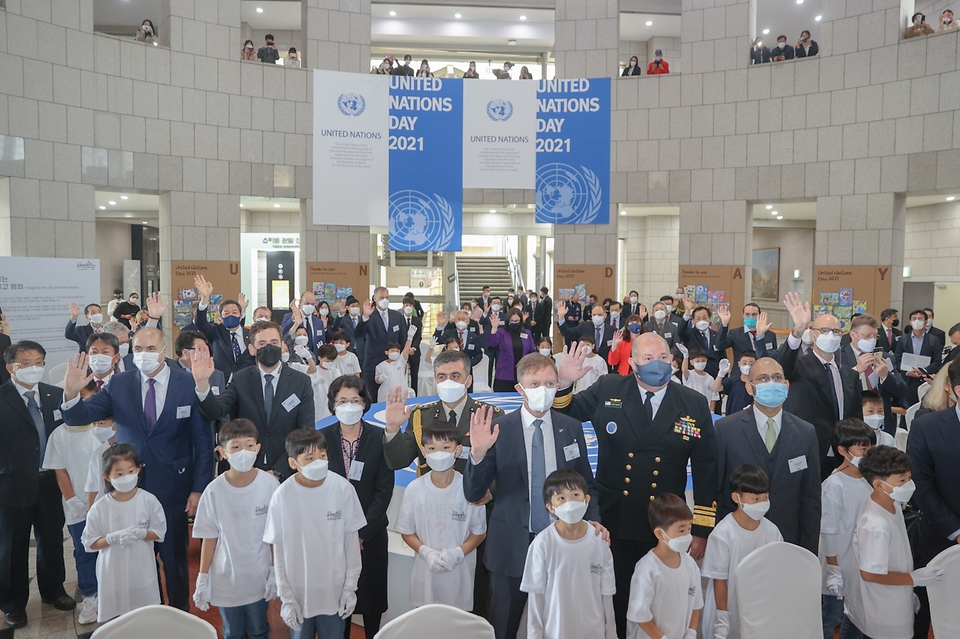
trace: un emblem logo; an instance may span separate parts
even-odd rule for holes
[[[578,169],[570,165],[559,163],[551,163],[538,168],[536,175],[536,221],[540,223],[565,224],[590,224],[596,219],[602,207],[603,196],[600,181],[594,172],[583,166]]]
[[[496,99],[489,102],[486,107],[486,111],[489,118],[494,121],[506,121],[510,119],[514,110],[512,103],[508,100]]]
[[[414,190],[402,190],[391,194],[389,202],[389,246],[391,250],[413,251],[415,252],[448,250],[453,244],[455,229],[455,220],[452,208],[444,198],[436,194],[430,195]]]
[[[365,111],[365,100],[362,95],[351,93],[343,93],[338,98],[338,108],[343,115],[350,116],[359,116]]]

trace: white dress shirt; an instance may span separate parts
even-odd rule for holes
[[[542,418],[534,417],[524,404],[520,410],[525,446],[528,482],[532,472],[532,447],[534,431],[534,421],[541,418],[544,422],[540,425],[543,435],[545,466],[545,476],[549,476],[553,471],[557,470],[558,466],[552,423],[552,410],[548,410]],[[532,520],[528,520],[528,525],[532,530]],[[531,500],[531,510],[534,504]]]
[[[41,399],[39,393],[38,384],[28,388],[15,381],[14,380],[13,385],[20,395],[26,407],[29,403],[29,399],[24,394],[28,392],[35,392],[34,399],[36,406],[42,409]]]
[[[669,383],[663,388],[654,392],[654,394],[651,398],[652,419],[655,419],[666,392],[669,387]],[[638,389],[640,393],[641,403],[645,401],[647,390],[641,386],[638,385]]]
[[[761,412],[757,407],[755,403],[753,406],[753,411],[757,425],[758,431],[762,441],[766,442],[767,424],[767,419],[774,419],[774,429],[779,439],[782,426],[782,418],[783,412],[781,408],[774,417],[769,417]]]
[[[161,361],[162,369],[152,378],[148,377],[141,373],[141,396],[142,406],[146,401],[146,396],[149,389],[149,385],[147,380],[152,379],[157,380],[154,385],[155,393],[155,397],[156,415],[158,419],[162,413],[165,402],[165,396],[169,387],[170,369]]]
[[[266,383],[265,375],[270,374],[274,376],[272,382],[275,395],[280,374],[284,364],[280,361],[274,368],[273,370],[265,371],[258,361],[257,368],[260,376],[261,388],[265,393]]]

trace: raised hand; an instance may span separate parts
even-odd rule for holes
[[[500,326],[501,322],[499,315],[499,313],[491,313],[490,318],[491,330],[496,330]]]
[[[794,323],[793,332],[796,337],[800,337],[808,324],[812,316],[811,306],[809,302],[804,302],[798,293],[791,291],[786,294],[784,301],[784,306],[791,316]]]
[[[682,355],[684,359],[688,359],[689,353],[689,349],[685,345],[681,343],[676,343],[676,347]]]
[[[757,337],[761,337],[772,327],[772,323],[769,319],[767,312],[763,311],[759,313],[759,315],[756,326]]]
[[[623,341],[624,329],[620,329],[614,332],[610,349],[612,351],[616,350],[619,344]]]
[[[388,393],[385,412],[385,432],[390,433],[397,433],[403,425],[408,420],[412,407],[408,407],[406,404],[408,393],[408,389],[397,386]]]
[[[337,309],[338,315],[342,317],[346,315],[348,311],[347,312],[347,307],[344,298],[340,298],[337,302]]]
[[[152,318],[161,318],[165,310],[167,305],[162,302],[161,295],[159,292],[149,293],[146,299],[145,304],[148,314]]]
[[[873,366],[874,371],[878,376],[880,380],[885,380],[889,373],[889,368],[887,360],[880,356],[875,356],[875,362]]]
[[[76,357],[68,359],[68,366],[64,382],[64,397],[65,401],[71,400],[78,395],[80,390],[86,387],[94,378],[94,374],[87,375],[87,353],[79,352]]]
[[[374,305],[372,301],[366,298],[362,303],[362,314],[364,318],[369,318],[372,313],[374,309]]]
[[[568,304],[564,301],[559,301],[556,305],[557,310],[559,315],[565,317],[567,313],[568,309]]]
[[[213,292],[213,284],[209,282],[201,275],[197,275],[195,278],[195,286],[201,295],[201,304],[205,305],[209,304],[210,298]]]
[[[303,318],[302,314],[299,307],[299,301],[295,299],[291,301],[289,307],[291,311],[291,319],[294,326],[298,325],[302,322]]]
[[[692,313],[696,306],[694,302],[692,302],[684,293],[681,298],[685,308],[688,313]]]
[[[493,424],[493,409],[488,406],[481,406],[471,414],[470,435],[471,455],[478,464],[495,444],[499,435],[499,425]]]
[[[572,385],[586,374],[589,368],[585,366],[585,359],[587,355],[591,350],[590,346],[583,343],[574,343],[568,346],[564,346],[563,351],[564,356],[561,361],[559,368],[559,388],[566,388]]]
[[[524,323],[528,322],[528,321],[530,317],[530,313],[526,311],[522,313],[522,319]]]
[[[727,359],[722,359],[719,363],[719,372],[720,376],[725,376],[729,372],[731,368],[731,362]]]
[[[245,316],[248,305],[248,301],[244,293],[240,292],[237,297],[237,301],[240,306],[241,316]]]
[[[726,305],[721,305],[718,309],[717,313],[721,320],[723,326],[728,326],[729,322],[731,318],[731,313],[729,309]]]
[[[209,389],[209,380],[215,369],[214,360],[206,343],[201,340],[196,340],[194,344],[194,350],[191,356],[191,371],[196,384],[197,390],[202,393]]]
[[[639,309],[639,314],[641,318],[645,318],[648,317],[648,312],[647,308],[644,304],[640,304]]]
[[[71,301],[70,304],[70,309],[71,319],[76,322],[81,312],[80,307],[76,303]]]
[[[441,311],[437,313],[437,327],[442,330],[446,326],[447,322],[447,315]]]

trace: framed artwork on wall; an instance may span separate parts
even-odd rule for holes
[[[779,260],[780,248],[772,249],[759,249],[753,250],[752,261],[752,299],[756,300],[779,301]]]

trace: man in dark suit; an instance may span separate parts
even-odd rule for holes
[[[610,530],[618,594],[613,597],[619,637],[627,636],[626,614],[634,566],[657,542],[646,518],[649,500],[664,493],[685,495],[688,460],[693,472],[694,505],[692,556],[698,560],[703,556],[707,537],[715,525],[718,494],[717,451],[712,418],[705,397],[696,391],[670,381],[672,356],[665,340],[654,333],[643,333],[632,340],[632,356],[629,361],[636,375],[605,375],[588,388],[575,395],[571,394],[573,383],[584,375],[585,348],[565,353],[559,372],[559,391],[553,407],[579,420],[594,423],[598,444],[597,486],[600,497],[601,523]]]
[[[615,331],[624,328],[628,316],[623,316],[623,308],[621,303],[616,301],[611,300],[608,309],[608,317],[607,322]]]
[[[225,416],[249,419],[257,426],[261,450],[255,463],[256,467],[273,472],[283,480],[292,473],[287,460],[285,442],[287,435],[298,428],[312,428],[315,424],[315,409],[312,385],[308,376],[283,365],[281,361],[280,326],[271,322],[258,322],[251,328],[249,349],[258,364],[239,371],[225,389],[217,393],[212,392],[210,380],[214,367],[206,345],[202,342],[195,342],[192,370],[200,412],[208,421],[215,421]]]
[[[490,286],[483,286],[481,296],[474,299],[477,306],[481,308],[481,310],[486,311],[492,300],[490,296],[491,292]]]
[[[718,519],[737,509],[729,482],[735,469],[744,464],[754,464],[765,470],[770,480],[770,509],[766,517],[778,527],[785,541],[816,553],[819,547],[821,504],[820,454],[814,426],[781,409],[790,387],[780,364],[771,358],[760,358],[752,365],[746,389],[754,398],[753,407],[726,417],[716,423],[719,474],[721,483]]]
[[[924,367],[914,367],[906,373],[908,388],[907,403],[911,405],[918,402],[918,389],[928,377],[938,371],[942,358],[942,351],[943,343],[931,334],[927,327],[928,316],[925,310],[916,310],[910,313],[911,331],[903,334],[897,342],[895,354],[897,369],[901,369],[901,365],[904,354],[911,354],[930,358],[930,364]]]
[[[412,296],[408,297],[404,296],[402,310],[404,321],[402,328],[403,335],[407,334],[411,326],[415,327],[416,331],[410,341],[410,345],[415,351],[408,357],[408,363],[410,372],[411,386],[414,390],[418,388],[418,375],[421,359],[420,347],[422,339],[423,327],[421,317],[416,314],[416,301]]]
[[[65,327],[64,338],[77,343],[79,350],[85,352],[87,340],[89,336],[100,331],[103,324],[103,313],[100,305],[95,303],[89,304],[84,308],[84,313],[88,323],[82,326],[77,326],[77,322],[80,312],[79,306],[75,303],[71,301],[70,306],[71,318]]]
[[[402,312],[389,309],[389,290],[382,286],[375,289],[372,300],[364,300],[362,304],[362,318],[356,329],[356,336],[365,338],[364,358],[361,362],[362,376],[372,397],[377,396],[379,385],[375,380],[375,369],[378,364],[387,359],[386,348],[387,343],[395,342],[402,345],[405,341],[405,334],[403,330],[405,322]]]
[[[860,376],[861,389],[877,392],[883,401],[884,411],[884,423],[883,430],[895,436],[898,417],[892,410],[893,406],[905,408],[908,389],[907,384],[893,365],[893,354],[885,352],[876,356],[874,352],[877,342],[879,323],[872,315],[861,315],[851,321],[849,334],[850,342],[841,348],[839,358],[842,366],[856,371]]]
[[[668,312],[665,303],[661,302],[656,302],[653,307],[653,317],[648,320],[644,325],[644,331],[658,334],[666,340],[671,351],[679,340],[680,327],[683,322],[682,318],[678,319],[676,315]]]
[[[470,432],[470,458],[464,478],[464,495],[469,502],[484,498],[495,481],[497,494],[487,532],[491,552],[485,553],[484,564],[491,573],[492,604],[489,617],[497,639],[515,639],[528,595],[519,589],[529,544],[532,538],[550,524],[550,516],[543,503],[543,482],[553,470],[566,468],[578,472],[586,480],[591,499],[585,518],[595,525],[598,534],[605,532],[599,524],[598,496],[586,449],[586,443],[580,422],[551,409],[558,382],[557,370],[552,358],[534,352],[524,357],[517,366],[518,390],[524,398],[524,405],[514,412],[498,417],[488,408],[479,409],[472,420]]]
[[[607,314],[601,304],[593,304],[590,313],[591,322],[577,322],[573,323],[565,321],[569,311],[566,303],[561,301],[558,305],[559,317],[559,330],[568,344],[579,341],[582,336],[587,335],[595,338],[595,352],[606,361],[613,338],[613,334],[617,331],[607,320]]]
[[[291,303],[291,311],[284,315],[281,325],[283,335],[294,333],[297,327],[303,326],[307,329],[308,339],[307,347],[315,354],[320,345],[327,344],[331,335],[327,335],[327,330],[317,313],[317,299],[314,293],[308,290],[302,294],[299,304]]]
[[[546,334],[549,327],[550,319],[550,307],[542,302],[536,292],[532,291],[528,296],[527,308],[530,315],[529,324],[532,335],[535,341],[537,341]]]
[[[562,301],[557,304],[557,309],[558,323],[567,324],[567,331],[577,329],[583,317],[582,307],[577,294],[573,294],[568,301]],[[570,340],[564,334],[562,329],[561,333],[564,337],[564,344],[570,344]]]
[[[492,388],[494,377],[495,368],[499,353],[499,347],[491,347],[489,344],[489,337],[492,329],[490,317],[496,315],[503,324],[506,320],[506,311],[510,310],[510,306],[505,306],[499,296],[494,296],[490,298],[490,302],[486,309],[484,309],[479,320],[480,335],[480,343],[483,353],[488,357],[488,368],[487,375],[488,385]]]
[[[545,286],[540,288],[540,293],[539,304],[544,307],[543,314],[543,322],[541,325],[541,335],[548,337],[552,335],[554,312],[554,303],[549,293],[549,289]]]
[[[38,381],[44,372],[45,349],[36,342],[22,341],[8,347],[4,354],[7,372],[13,378],[0,386],[0,403],[3,417],[0,421],[0,547],[0,605],[7,625],[15,629],[27,626],[26,606],[29,598],[29,547],[32,528],[37,544],[36,575],[42,602],[53,604],[58,610],[73,610],[77,604],[64,590],[65,572],[63,542],[64,513],[55,471],[41,469],[48,438],[62,421],[59,409],[63,390]]]
[[[879,346],[883,348],[884,352],[895,352],[897,339],[901,336],[901,331],[896,327],[899,326],[898,311],[895,309],[889,308],[882,311],[880,315],[880,321],[881,325],[878,333],[877,342]]]
[[[87,356],[81,353],[71,361],[64,384],[63,418],[66,423],[74,426],[85,425],[112,416],[116,423],[116,442],[133,444],[145,465],[141,473],[141,486],[160,500],[167,522],[166,540],[157,544],[164,570],[168,604],[187,611],[190,601],[187,556],[188,538],[187,517],[195,514],[202,491],[213,478],[214,455],[212,426],[197,409],[194,382],[190,375],[167,365],[163,356],[169,350],[163,333],[156,328],[143,328],[134,335],[133,344],[136,369],[116,376],[98,393],[84,401],[77,393],[94,378],[87,376]]]
[[[466,310],[459,310],[453,316],[453,324],[445,323],[446,316],[442,313],[438,313],[438,327],[434,334],[438,343],[442,343],[449,339],[456,339],[462,352],[470,359],[471,370],[481,362],[483,355],[482,338],[469,323],[470,316]],[[468,388],[468,392],[472,392],[472,376]],[[488,383],[492,386],[492,379],[488,378]],[[441,325],[447,328],[441,329]]]
[[[624,316],[629,317],[632,315],[645,315],[646,313],[645,309],[640,301],[638,292],[635,290],[631,290],[628,295],[624,303]]]
[[[359,323],[361,310],[359,300],[350,295],[346,300],[341,309],[340,315],[334,322],[335,331],[340,331],[346,333],[350,338],[350,344],[348,349],[355,354],[360,362],[363,362],[365,338],[356,336],[356,330]]]
[[[924,309],[928,317],[926,326],[929,333],[938,339],[942,345],[946,345],[946,333],[941,329],[934,326],[934,311],[928,307]]]
[[[97,391],[107,384],[118,371],[118,365],[120,361],[118,341],[115,336],[106,332],[90,334],[84,350],[88,355],[88,364],[93,375]]]
[[[219,310],[222,320],[222,324],[211,324],[207,316],[207,311],[213,291],[213,284],[205,280],[202,275],[197,275],[195,285],[201,296],[196,319],[197,328],[205,335],[212,351],[216,367],[223,372],[228,381],[238,371],[254,365],[255,361],[248,351],[249,339],[249,331],[242,324],[244,310],[239,302],[234,300],[223,300],[220,304]]]
[[[715,378],[718,373],[720,360],[725,358],[725,351],[720,348],[719,333],[710,326],[711,314],[710,309],[703,306],[698,306],[692,309],[690,318],[681,323],[679,333],[679,339],[688,349],[701,348],[707,353],[707,365],[706,369],[707,374]],[[689,309],[693,304],[686,300]]]
[[[732,329],[728,327],[731,317],[730,311],[722,308],[718,313],[721,319],[722,326],[718,334],[718,348],[722,351],[733,348],[733,362],[739,361],[743,350],[753,350],[759,359],[777,350],[776,335],[770,331],[771,326],[766,313],[762,313],[759,306],[754,303],[749,303],[743,307],[743,329]]]
[[[852,417],[862,419],[861,392],[860,380],[857,372],[841,364],[837,356],[841,334],[840,322],[834,315],[826,314],[817,317],[811,330],[816,338],[813,347],[806,355],[799,356],[801,337],[811,317],[810,302],[804,303],[797,292],[789,292],[783,303],[790,313],[794,324],[791,334],[779,350],[779,359],[786,377],[791,382],[791,391],[784,405],[785,410],[813,425],[817,433],[820,457],[820,472],[822,481],[834,470],[841,460],[834,455],[831,444],[833,430],[837,421]]]

